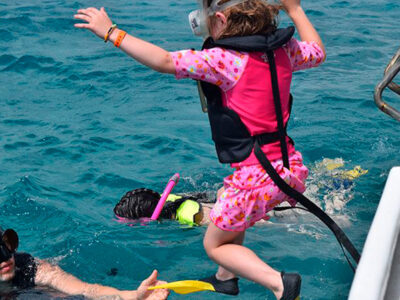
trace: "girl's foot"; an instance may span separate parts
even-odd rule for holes
[[[286,273],[282,271],[281,274],[283,285],[283,294],[280,300],[300,300],[301,278],[300,274],[294,273]]]
[[[213,285],[216,292],[231,295],[238,295],[239,293],[238,281],[239,279],[238,278],[234,278],[226,280],[218,280],[215,275],[212,275],[212,276],[205,278],[199,280],[202,281],[207,282]]]

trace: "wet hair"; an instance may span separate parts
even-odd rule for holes
[[[130,219],[137,219],[146,217],[150,218],[156,207],[160,198],[160,194],[150,189],[141,188],[127,192],[116,205],[114,208],[114,212],[117,216]],[[166,202],[164,206],[160,215],[160,218],[171,219],[176,213],[176,211],[183,202],[189,198],[184,197],[173,202]]]
[[[8,229],[4,230],[1,226],[0,228],[0,244],[2,243],[6,245],[11,252],[13,252],[18,248],[19,242],[19,238],[17,233],[12,229]]]
[[[249,0],[224,10],[223,12],[227,18],[227,24],[225,29],[221,33],[218,39],[236,36],[261,35],[266,35],[276,30],[278,25],[278,20],[279,10],[282,9],[282,5],[276,4],[270,4],[263,0]],[[215,23],[216,17],[212,16],[210,19],[210,27]],[[205,0],[208,8],[211,4],[213,0]],[[218,4],[222,4],[230,0],[220,0]]]

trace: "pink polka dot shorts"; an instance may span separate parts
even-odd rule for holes
[[[257,165],[243,166],[236,169],[233,174],[224,179],[224,191],[217,200],[210,214],[211,221],[219,228],[226,231],[243,231],[252,226],[259,220],[266,218],[266,214],[276,206],[287,200],[291,206],[296,206],[296,201],[290,198],[278,188],[260,164]],[[303,165],[302,156],[298,151],[289,156],[290,170],[286,169],[283,165],[282,160],[277,160],[271,162],[278,173],[290,186],[302,193],[305,191],[305,181],[308,175],[308,169]]]

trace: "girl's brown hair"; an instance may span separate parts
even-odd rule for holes
[[[259,34],[264,35],[272,32],[276,30],[278,25],[278,17],[279,11],[283,6],[276,4],[269,4],[262,0],[249,0],[229,8],[224,11],[223,12],[227,18],[227,26],[221,33],[218,39],[236,36],[243,36]],[[215,20],[215,16],[210,16],[210,26],[213,26]],[[227,2],[230,0],[220,0],[217,4],[222,4]],[[207,0],[207,8],[211,5],[212,0]]]

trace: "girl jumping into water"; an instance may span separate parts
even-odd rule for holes
[[[285,182],[298,191],[304,193],[308,170],[303,164],[301,154],[295,150],[293,141],[286,135],[286,127],[290,114],[292,99],[290,92],[292,72],[318,66],[325,60],[324,46],[318,34],[304,12],[299,0],[281,0],[281,5],[271,4],[263,0],[203,0],[202,9],[190,14],[190,25],[196,34],[209,35],[201,51],[189,50],[170,52],[130,35],[113,25],[104,8],[79,9],[74,18],[87,21],[74,26],[88,29],[104,40],[111,42],[139,62],[159,72],[174,74],[177,79],[190,78],[198,80],[207,99],[212,135],[220,162],[230,163],[234,170],[233,174],[224,179],[224,186],[218,193],[217,201],[210,214],[211,221],[204,239],[204,247],[210,258],[220,266],[215,276],[205,279],[216,285],[230,282],[232,287],[225,293],[238,294],[236,275],[258,283],[271,290],[277,299],[294,300],[299,298],[301,279],[299,274],[279,272],[265,263],[252,251],[242,245],[246,229],[265,217],[266,213],[282,202],[287,201],[293,206],[297,202],[290,198],[275,185],[261,161],[266,160]],[[297,28],[301,41],[292,38],[295,28],[277,29],[277,16],[282,7]]]

